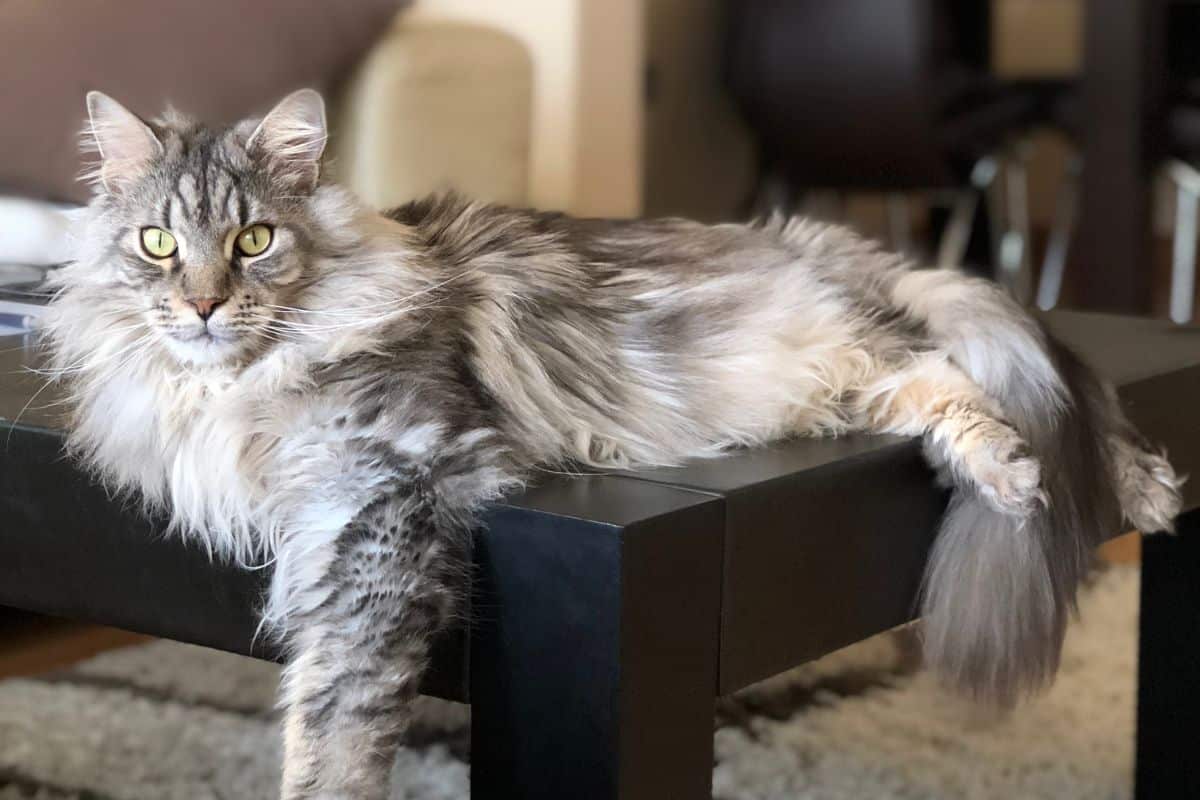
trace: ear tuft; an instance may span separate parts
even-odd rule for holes
[[[249,137],[246,148],[249,153],[266,159],[274,176],[300,191],[310,191],[315,188],[319,177],[320,164],[327,138],[327,131],[324,102],[320,94],[313,89],[302,89],[288,95],[270,111]]]
[[[141,119],[112,98],[98,91],[89,91],[86,98],[89,120],[85,132],[85,147],[98,152],[101,161],[91,176],[105,191],[116,192],[142,175],[153,160],[162,154],[163,147],[153,130]]]

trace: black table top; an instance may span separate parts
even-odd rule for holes
[[[723,518],[719,596],[720,620],[719,692],[723,693],[910,619],[924,561],[946,498],[934,488],[915,441],[894,437],[853,435],[836,439],[794,440],[680,467],[574,478],[548,474],[524,492],[501,503],[490,536],[505,536],[504,525],[558,525],[566,536],[611,532],[620,539],[671,520],[697,519],[716,503]],[[121,527],[135,525],[128,509],[116,514],[102,492],[91,490],[54,451],[61,437],[54,388],[42,391],[43,379],[23,370],[37,361],[19,337],[0,337],[0,515],[21,521],[0,531],[0,603],[84,618],[244,652],[264,575],[247,576],[227,567],[205,567],[185,545],[170,539],[138,537],[139,556],[121,553]],[[1046,316],[1050,329],[1117,384],[1133,420],[1152,439],[1165,444],[1180,473],[1200,473],[1200,330],[1152,320],[1057,312]],[[166,619],[131,609],[143,599],[105,573],[123,559],[156,564],[192,587],[171,601],[181,607],[220,597],[222,613],[237,618],[237,624],[216,624],[208,607],[197,609],[191,622],[176,612]],[[91,547],[94,563],[76,564],[67,578],[51,561],[78,547]],[[40,555],[21,559],[20,590],[5,588],[5,562],[34,551]],[[99,611],[87,599],[102,584],[109,597]],[[143,585],[136,592],[171,591],[161,582]],[[1188,508],[1200,501],[1193,484],[1185,491]],[[105,551],[96,553],[89,537],[101,537]],[[56,506],[66,503],[85,504],[69,513]],[[56,536],[79,541],[69,545],[46,540]],[[10,434],[1,421],[20,419]],[[69,500],[59,483],[75,486]]]

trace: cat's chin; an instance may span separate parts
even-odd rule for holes
[[[247,347],[244,341],[208,335],[203,335],[184,340],[170,336],[165,337],[167,348],[178,361],[185,364],[201,366],[216,366],[243,361],[247,355]]]

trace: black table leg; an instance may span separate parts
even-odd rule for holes
[[[581,520],[562,520],[552,526],[530,518],[525,526],[506,521],[503,536],[487,535],[477,546],[478,588],[475,595],[471,653],[472,753],[472,797],[476,800],[691,800],[711,797],[713,706],[717,683],[722,507],[717,501],[674,515],[615,528]]]
[[[1200,727],[1200,509],[1182,515],[1177,536],[1155,535],[1144,539],[1140,630],[1136,764],[1136,797],[1140,800],[1200,797],[1200,764],[1197,760],[1195,736]]]

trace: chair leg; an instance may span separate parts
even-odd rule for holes
[[[1005,213],[1004,227],[996,249],[997,278],[1021,304],[1028,304],[1033,296],[1033,279],[1030,255],[1031,237],[1028,203],[1027,163],[1029,146],[1024,142],[1017,142],[1004,162],[1003,177],[1003,189]]]
[[[1071,239],[1074,231],[1078,200],[1081,161],[1080,157],[1073,157],[1069,162],[1058,193],[1050,235],[1045,254],[1037,292],[1036,305],[1043,310],[1049,310],[1059,303]]]
[[[801,213],[807,217],[829,223],[844,223],[846,216],[846,197],[842,192],[835,190],[812,190],[804,193],[801,203]]]
[[[1194,737],[1200,726],[1200,651],[1200,545],[1200,510],[1194,510],[1179,517],[1176,535],[1158,534],[1144,538],[1140,622],[1135,796],[1140,800],[1200,797],[1200,770],[1196,769]]]
[[[911,253],[913,249],[911,204],[908,196],[900,192],[889,192],[886,197],[886,208],[890,245],[895,251],[903,253]]]
[[[1197,216],[1200,197],[1200,173],[1184,162],[1173,162],[1169,168],[1169,173],[1176,184],[1176,217],[1173,238],[1172,275],[1170,298],[1170,317],[1175,323],[1188,324],[1194,316],[1195,278],[1197,238]]]
[[[1008,215],[1007,178],[1009,167],[1008,152],[1003,152],[995,155],[995,176],[980,190],[984,203],[984,211],[987,224],[986,260],[985,273],[1004,285],[1003,264],[1001,260],[1003,242],[1010,223]]]
[[[970,241],[974,221],[981,197],[994,182],[998,168],[996,159],[990,156],[980,159],[973,167],[970,178],[971,187],[957,193],[950,217],[940,241],[935,264],[940,268],[957,269],[962,268]]]
[[[749,218],[766,218],[777,213],[788,215],[793,214],[796,193],[788,180],[781,171],[765,168],[760,174],[749,198],[745,203],[745,209]]]
[[[939,244],[936,260],[937,267],[945,269],[957,269],[962,266],[972,231],[972,226],[979,200],[978,193],[970,189],[958,192],[947,223]]]

